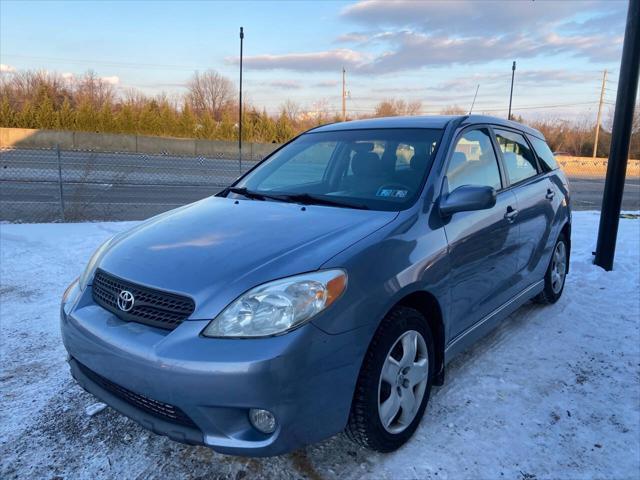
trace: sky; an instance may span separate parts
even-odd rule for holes
[[[469,110],[479,84],[474,111],[504,116],[508,107],[512,60],[516,62],[513,111],[527,117],[565,118],[590,122],[597,109],[603,70],[610,71],[605,98],[607,110],[615,100],[627,5],[627,0],[492,0],[426,1],[412,0],[211,2],[175,1],[85,1],[81,2],[0,0],[0,63],[3,76],[24,69],[38,69],[78,76],[90,69],[123,91],[133,87],[149,94],[181,94],[192,72],[213,69],[238,83],[239,26],[245,27],[243,93],[250,102],[274,114],[286,100],[293,100],[309,111],[321,106],[335,113],[341,109],[342,67],[346,68],[349,112],[360,115],[372,112],[375,104],[388,97],[422,102],[422,114],[436,113],[445,106],[456,105]]]

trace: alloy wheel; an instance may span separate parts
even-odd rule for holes
[[[566,255],[566,247],[563,241],[559,241],[554,250],[551,269],[551,284],[553,292],[557,295],[562,289],[566,275],[566,264],[567,260]]]
[[[427,385],[429,370],[429,358],[426,343],[422,335],[413,329],[403,333],[396,341],[387,354],[380,376],[378,390],[378,413],[383,426],[389,433],[397,434],[405,430],[415,418],[423,399]]]

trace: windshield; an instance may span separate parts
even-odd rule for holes
[[[442,131],[438,129],[372,129],[308,133],[303,135],[277,152],[256,168],[229,190],[233,194],[263,200],[301,201],[327,205],[380,210],[401,210],[411,205],[418,195],[431,165]]]

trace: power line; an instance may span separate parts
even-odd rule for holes
[[[514,111],[538,109],[555,108],[588,105],[595,105],[599,102],[591,101],[586,101],[584,102],[568,103],[549,105],[531,105],[511,109]],[[507,108],[499,108],[491,107],[485,108],[480,105],[473,108],[485,112],[500,112],[507,111]],[[350,108],[350,110],[358,112],[371,112],[376,110],[373,106],[368,108]],[[420,113],[438,113],[440,110],[421,110]]]
[[[200,70],[211,68],[206,66],[198,66],[180,65],[164,64],[129,62],[123,62],[104,60],[73,59],[56,57],[33,56],[10,54],[3,54],[3,57],[12,57],[36,60],[43,60],[62,63],[87,64],[91,65],[94,64],[108,66],[127,68],[144,69],[152,68],[169,69]]]

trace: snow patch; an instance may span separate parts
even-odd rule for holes
[[[640,219],[621,218],[614,270],[608,273],[592,264],[599,218],[599,212],[574,212],[571,265],[563,297],[554,306],[524,305],[498,328],[448,366],[446,384],[434,390],[421,425],[407,445],[393,454],[379,455],[356,447],[341,435],[282,457],[255,459],[222,456],[204,447],[186,446],[155,435],[110,408],[87,418],[96,399],[71,380],[59,332],[58,313],[60,296],[68,284],[78,276],[94,249],[112,235],[136,225],[132,222],[72,224],[0,224],[0,410],[0,478],[249,478],[395,479],[400,478],[638,478],[640,460]]]

